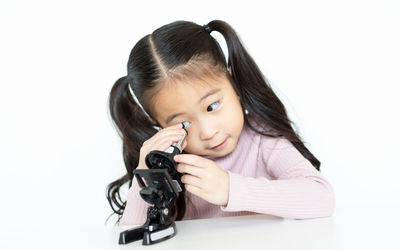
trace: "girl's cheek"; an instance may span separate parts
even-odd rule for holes
[[[186,139],[185,139],[182,145],[182,146],[183,151],[186,147],[187,145],[188,144]]]
[[[195,144],[191,139],[191,138],[186,137],[186,138],[183,144],[184,145],[183,150],[185,150],[185,152],[189,153],[193,153],[195,151],[193,147]]]

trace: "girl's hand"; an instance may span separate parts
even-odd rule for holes
[[[174,157],[174,159],[178,164],[177,171],[183,174],[181,180],[185,185],[187,191],[207,201],[216,205],[227,205],[229,198],[229,174],[218,166],[214,161],[192,154],[179,154]]]
[[[155,150],[165,151],[170,145],[181,140],[186,133],[183,128],[182,123],[180,123],[173,126],[165,128],[159,131],[149,139],[144,142],[140,150],[139,164],[137,169],[149,169],[145,163],[145,158],[150,151]],[[182,148],[186,147],[187,142],[185,140],[182,145]]]

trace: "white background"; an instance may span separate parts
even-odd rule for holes
[[[1,196],[0,215],[0,243],[11,244],[25,234],[36,234],[44,237],[54,225],[83,235],[88,225],[102,227],[111,211],[105,197],[106,185],[124,174],[121,141],[112,124],[108,111],[108,95],[113,84],[120,77],[126,75],[126,65],[130,51],[138,40],[160,26],[176,20],[193,21],[201,25],[215,19],[227,21],[235,28],[246,47],[286,106],[306,144],[322,163],[321,172],[333,185],[336,196],[336,211],[375,206],[378,214],[389,208],[400,207],[399,133],[400,35],[400,9],[398,1],[262,1],[237,2],[232,1],[159,1],[24,1],[0,1],[0,188]],[[216,31],[213,36],[224,42]]]

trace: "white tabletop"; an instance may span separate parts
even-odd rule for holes
[[[298,249],[326,249],[326,246],[332,246],[335,239],[331,236],[334,230],[334,224],[332,219],[323,219],[302,221],[298,221],[279,218],[266,215],[254,215],[250,216],[243,216],[224,218],[205,219],[177,222],[178,235],[166,241],[150,247],[146,247],[146,249],[237,249],[267,249],[292,249],[296,247]],[[142,241],[132,243],[126,246],[122,246],[121,249],[135,249],[141,246]],[[315,236],[320,237],[320,240],[313,240]]]
[[[362,209],[355,209],[337,210],[332,217],[307,220],[300,220],[286,219],[265,215],[246,216],[180,221],[176,222],[178,233],[175,237],[160,243],[150,246],[142,246],[141,240],[125,245],[115,247],[115,249],[136,249],[140,248],[147,249],[237,249],[316,249],[320,250],[335,249],[400,249],[398,226],[400,222],[400,217],[395,208],[385,209],[370,207]],[[119,232],[129,227],[120,227],[112,232],[109,239],[117,243]]]
[[[399,234],[400,217],[398,213],[398,208],[382,208],[366,207],[362,209],[337,209],[332,217],[315,219],[303,220],[284,219],[266,215],[260,215],[177,221],[177,235],[163,242],[148,246],[142,246],[141,240],[125,245],[118,245],[119,232],[132,227],[126,226],[108,226],[81,224],[73,228],[55,225],[50,228],[44,228],[38,225],[37,230],[14,232],[12,237],[5,238],[7,247],[2,249],[92,249],[100,250],[105,249],[109,250],[116,249],[155,249],[192,250],[199,249],[203,250],[220,249],[303,249],[311,250],[316,249],[320,250],[335,249],[400,249]]]

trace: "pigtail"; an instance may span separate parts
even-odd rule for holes
[[[226,41],[229,53],[228,62],[228,66],[231,70],[233,85],[239,96],[242,106],[248,113],[245,117],[245,123],[253,130],[261,134],[274,137],[283,136],[290,141],[303,156],[310,161],[315,168],[319,170],[320,164],[319,160],[307,149],[297,133],[293,130],[292,123],[288,117],[286,110],[283,104],[274,92],[253,59],[243,46],[238,36],[231,26],[225,22],[220,20],[215,20],[208,23],[210,29],[220,32],[224,37]],[[258,125],[262,126],[265,124],[269,126],[262,131],[260,131],[249,122],[249,120],[255,121]]]
[[[129,79],[126,77],[122,77],[116,81],[111,90],[109,97],[109,102],[110,114],[114,123],[123,142],[123,157],[127,173],[120,178],[112,182],[107,186],[106,195],[108,201],[112,209],[119,217],[118,221],[119,221],[126,206],[126,201],[121,200],[120,191],[122,186],[127,182],[129,187],[132,185],[133,171],[138,165],[140,154],[140,149],[144,141],[146,140],[157,132],[143,111],[132,98],[129,91]]]

